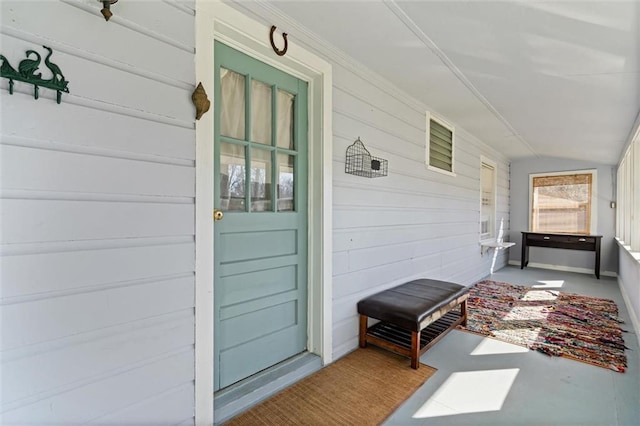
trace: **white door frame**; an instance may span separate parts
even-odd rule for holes
[[[213,341],[214,325],[213,298],[214,292],[213,255],[213,184],[215,171],[213,166],[214,116],[213,106],[214,80],[214,40],[220,41],[240,51],[308,82],[309,86],[309,233],[308,350],[320,356],[324,365],[332,361],[332,184],[332,69],[330,64],[290,39],[288,53],[281,58],[273,52],[269,42],[270,26],[252,19],[220,1],[196,0],[196,82],[202,83],[211,100],[211,108],[196,124],[196,198],[195,219],[196,223],[195,306],[195,424],[200,425],[213,425]]]

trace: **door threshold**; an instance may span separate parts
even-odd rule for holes
[[[216,425],[220,424],[261,402],[278,392],[317,371],[322,368],[322,362],[319,356],[308,352],[304,352],[288,359],[272,367],[262,371],[226,388],[214,393],[214,420]]]

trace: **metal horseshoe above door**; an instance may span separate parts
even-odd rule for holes
[[[274,33],[276,29],[276,25],[272,25],[270,32],[270,42],[273,49],[275,53],[279,56],[283,56],[286,54],[288,47],[287,33],[282,33],[282,36],[284,40],[284,48],[281,50],[276,47],[274,40]]]

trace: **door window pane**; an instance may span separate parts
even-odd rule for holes
[[[271,190],[271,169],[271,151],[253,148],[251,151],[251,211],[272,211]]]
[[[240,145],[236,145],[222,142],[220,145],[220,209],[224,211],[245,211],[245,148]]]
[[[221,135],[244,140],[245,136],[245,77],[242,75],[224,68],[220,68],[220,83],[221,87],[220,96],[220,133]]]
[[[295,156],[283,154],[278,154],[278,211],[294,211],[295,209],[294,197],[295,191],[294,185],[295,179],[294,167],[295,163]]]
[[[292,150],[294,149],[293,126],[293,120],[294,116],[293,111],[294,95],[278,89],[277,96],[277,109],[278,113],[277,122],[277,146],[283,148]]]
[[[271,145],[272,135],[272,90],[270,85],[254,80],[252,82],[251,115],[252,122],[251,137],[253,142],[269,145]]]

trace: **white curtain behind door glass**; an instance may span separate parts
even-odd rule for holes
[[[251,135],[252,141],[267,145],[271,145],[272,135],[272,129],[271,127],[272,121],[271,117],[272,113],[272,89],[270,85],[254,80],[252,81],[251,102]]]
[[[294,150],[293,137],[293,109],[294,95],[278,89],[277,98],[277,109],[278,113],[277,122],[277,146],[279,147]]]
[[[220,84],[221,88],[220,95],[220,106],[221,110],[220,115],[220,134],[226,136],[244,140],[245,138],[245,77],[242,75],[224,68],[220,68]]]

